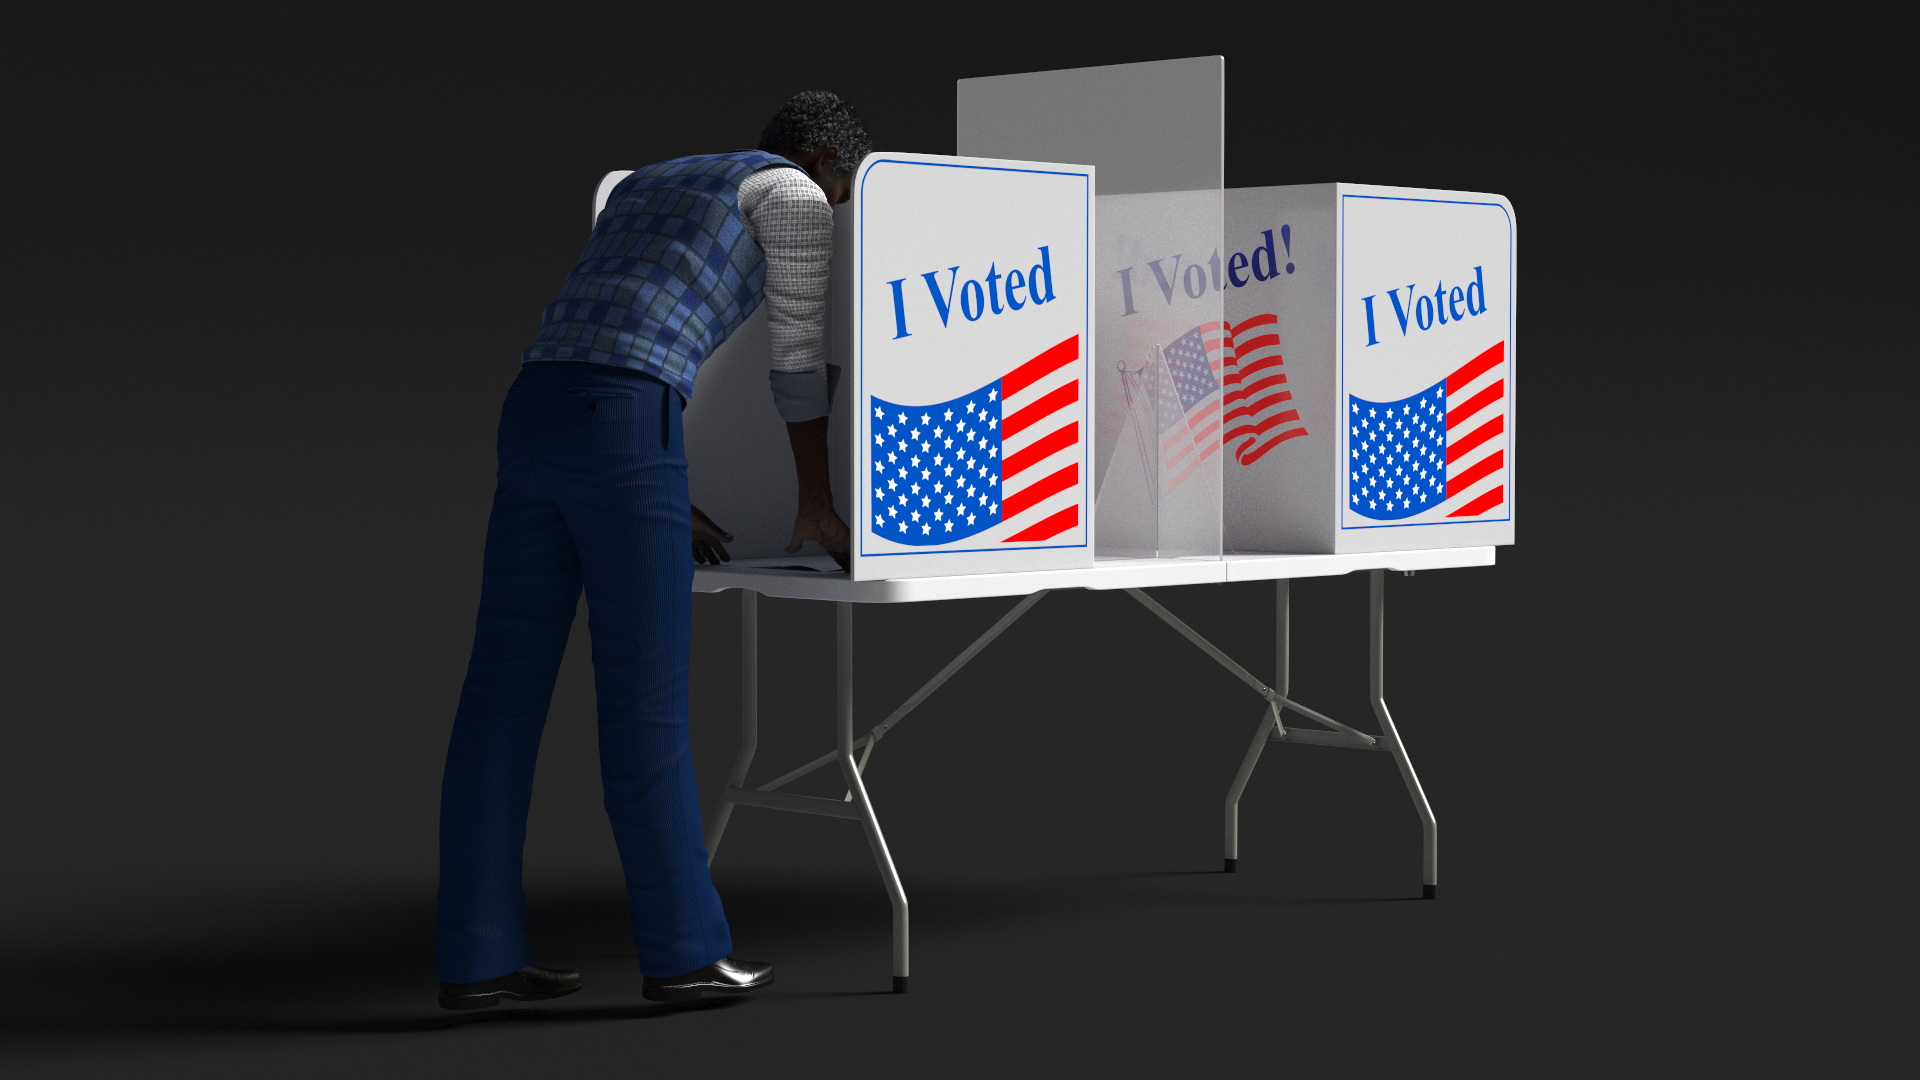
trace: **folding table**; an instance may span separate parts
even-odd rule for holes
[[[1267,742],[1289,742],[1387,752],[1392,756],[1421,820],[1423,896],[1433,898],[1437,884],[1437,836],[1434,816],[1384,698],[1385,574],[1389,572],[1493,565],[1493,546],[1359,554],[1233,555],[1217,558],[1100,559],[1089,569],[852,582],[825,557],[753,559],[695,569],[695,592],[741,591],[742,740],[728,780],[708,827],[709,860],[717,851],[735,806],[751,806],[860,821],[890,897],[893,911],[893,990],[904,994],[909,977],[909,912],[907,898],[862,776],[877,743],[920,704],[1051,591],[1063,589],[1123,590],[1250,688],[1267,703],[1226,795],[1224,810],[1224,869],[1233,873],[1238,860],[1238,803]],[[759,740],[757,602],[760,596],[832,602],[836,613],[836,744],[831,750],[762,784],[746,785]],[[861,736],[855,736],[853,609],[859,603],[910,603],[1001,596],[1022,599],[902,704]],[[1296,578],[1340,575],[1369,572],[1368,696],[1381,733],[1368,734],[1299,704],[1289,697],[1290,581]],[[1141,590],[1152,587],[1266,580],[1275,581],[1276,685],[1267,685]],[[848,789],[841,800],[785,793],[781,787],[820,768],[837,763]],[[1290,710],[1320,727],[1287,727],[1281,711]]]

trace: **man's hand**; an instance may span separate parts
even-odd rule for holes
[[[731,559],[722,542],[733,542],[734,537],[716,524],[697,507],[691,507],[693,557],[697,563],[705,565],[717,565]]]
[[[842,570],[848,569],[850,540],[848,527],[830,506],[821,512],[808,513],[805,509],[797,515],[791,541],[785,550],[790,555],[798,553],[806,541],[814,541],[824,547]]]
[[[821,543],[843,571],[849,568],[849,529],[833,508],[828,472],[827,417],[820,418],[787,424],[796,470],[798,489],[798,507],[792,540],[785,550],[788,555],[799,553],[804,542],[810,540]]]

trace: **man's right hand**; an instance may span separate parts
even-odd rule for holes
[[[805,542],[812,541],[820,544],[843,570],[848,569],[850,540],[848,527],[834,510],[829,507],[823,511],[810,512],[803,510],[797,515],[791,541],[784,551],[790,555],[799,553]]]

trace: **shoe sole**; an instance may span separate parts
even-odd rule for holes
[[[442,1008],[456,1011],[475,1010],[497,1006],[503,1000],[530,1001],[544,1001],[566,996],[581,990],[581,985],[556,991],[531,994],[519,994],[505,991],[481,996],[439,997],[439,1003]]]
[[[642,995],[647,1000],[659,1002],[668,1002],[692,1000],[698,999],[707,994],[741,994],[753,992],[772,983],[775,979],[770,976],[766,979],[750,985],[738,987],[715,987],[709,986],[680,988],[643,986]]]

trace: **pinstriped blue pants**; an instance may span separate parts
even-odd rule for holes
[[[667,976],[699,969],[731,952],[730,930],[709,876],[689,745],[688,694],[692,559],[680,395],[661,381],[624,369],[579,361],[527,362],[506,396],[498,434],[498,480],[489,522],[474,644],[449,745],[442,788],[436,954],[442,982],[474,982],[506,974],[534,962],[525,926],[522,859],[537,750],[569,631],[583,587],[589,613],[604,801],[622,861],[640,967],[645,974]]]

